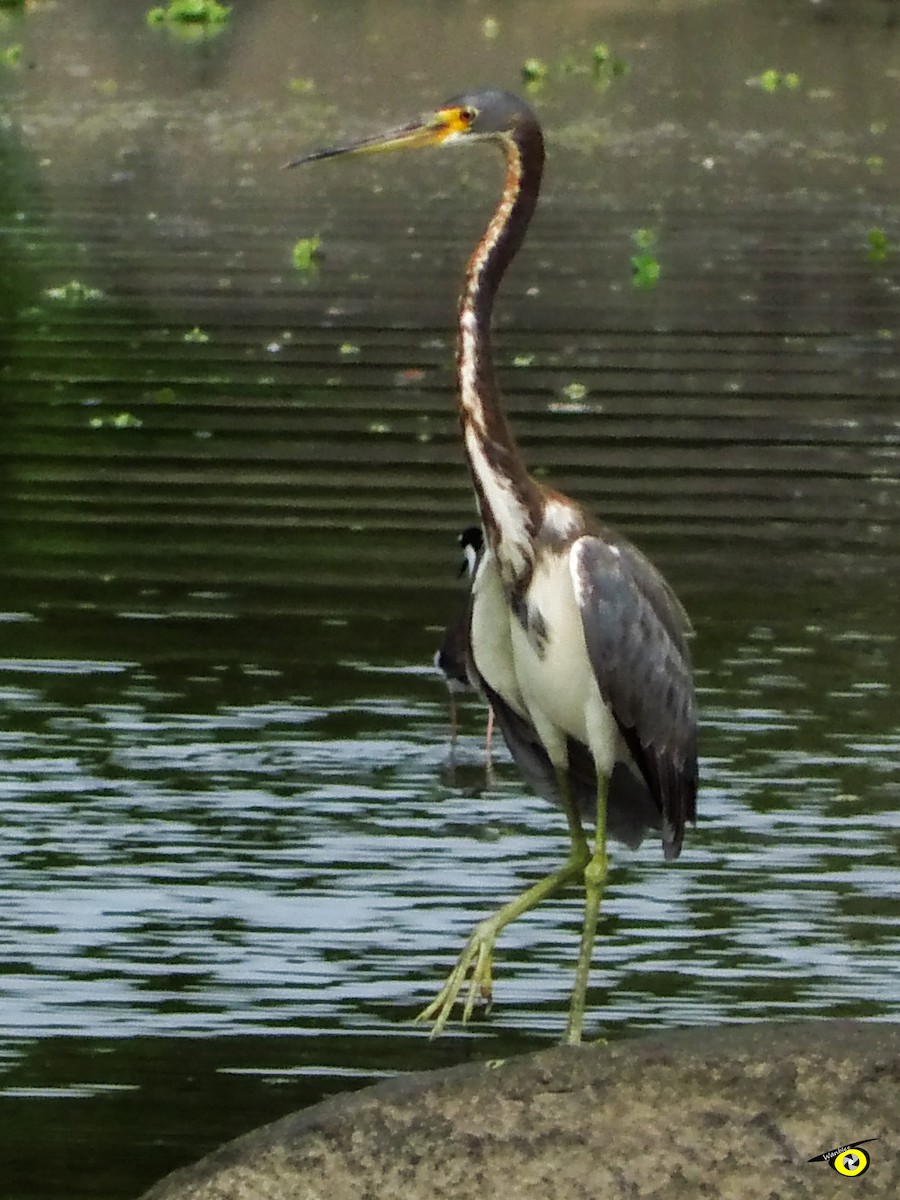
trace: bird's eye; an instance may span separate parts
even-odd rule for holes
[[[477,115],[477,110],[469,105],[460,109],[459,116],[462,122],[467,125],[471,125],[474,121]]]

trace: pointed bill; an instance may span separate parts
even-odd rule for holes
[[[333,147],[318,150],[290,161],[284,165],[285,169],[312,162],[347,154],[363,154],[397,149],[425,147],[440,144],[449,138],[467,131],[471,122],[471,113],[463,106],[453,105],[439,110],[431,116],[411,122],[384,132]]]

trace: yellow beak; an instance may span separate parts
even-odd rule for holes
[[[312,152],[286,163],[285,169],[311,162],[346,154],[376,153],[381,151],[439,145],[450,137],[467,131],[471,122],[471,116],[463,107],[454,106],[439,110],[431,116],[393,129],[352,142]]]

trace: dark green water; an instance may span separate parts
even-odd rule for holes
[[[492,1016],[431,1044],[409,1020],[436,990],[473,922],[561,860],[567,839],[559,814],[525,793],[503,752],[484,769],[482,710],[471,700],[452,755],[445,690],[429,665],[442,628],[460,609],[455,535],[473,516],[453,410],[453,310],[461,262],[490,209],[501,171],[488,150],[278,172],[291,153],[399,118],[475,82],[516,86],[520,61],[539,52],[552,69],[538,95],[550,152],[543,206],[499,306],[498,356],[513,421],[531,466],[629,532],[668,574],[692,616],[703,719],[701,818],[677,864],[666,867],[656,846],[617,851],[590,996],[590,1029],[609,1038],[696,1024],[845,1015],[896,1020],[900,1011],[898,573],[900,565],[899,250],[871,262],[870,233],[900,243],[900,48],[879,4],[821,23],[800,3],[623,4],[602,21],[589,5],[511,4],[492,39],[464,4],[411,15],[406,4],[248,5],[221,40],[189,46],[148,35],[131,7],[95,0],[0,25],[0,47],[22,40],[23,64],[0,75],[0,823],[0,1113],[3,1197],[133,1197],[166,1170],[259,1122],[387,1074],[519,1052],[556,1039],[563,1029],[581,916],[576,892],[545,905],[502,936]],[[662,276],[651,292],[632,287],[633,233],[653,227]],[[604,90],[585,66],[600,39],[631,62],[629,76]],[[317,272],[293,271],[291,244],[316,232],[323,240]],[[755,80],[768,68],[797,72],[800,85],[768,94]]]

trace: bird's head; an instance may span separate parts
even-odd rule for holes
[[[440,145],[475,139],[509,140],[515,138],[518,132],[527,126],[537,124],[531,109],[513,94],[499,91],[477,91],[453,98],[428,115],[378,134],[310,153],[285,164],[289,167],[346,154],[373,153],[388,150]]]
[[[458,573],[459,577],[467,573],[470,579],[474,577],[483,548],[483,532],[480,526],[469,526],[460,533],[458,540],[464,556]]]

